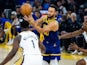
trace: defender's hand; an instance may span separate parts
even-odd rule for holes
[[[70,49],[73,50],[78,50],[79,47],[74,43],[71,43],[69,46]]]

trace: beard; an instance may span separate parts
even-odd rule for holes
[[[47,18],[52,18],[56,16],[52,15],[52,16],[46,15],[49,17]]]

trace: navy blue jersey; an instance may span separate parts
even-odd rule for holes
[[[43,33],[44,37],[43,44],[45,45],[46,49],[46,53],[44,54],[60,54],[60,40],[58,38],[58,31],[53,32],[55,31],[53,31],[49,31],[51,32],[47,32]],[[43,60],[49,61],[49,60],[57,58],[59,60],[60,60],[60,56],[43,56]],[[51,20],[45,19],[45,21],[43,21],[42,27],[46,26],[47,25],[52,21],[57,21],[54,19]]]

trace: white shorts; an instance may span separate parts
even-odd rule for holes
[[[22,64],[23,65],[42,65],[42,62],[43,60],[41,55],[26,55],[28,56],[24,56],[24,60]]]
[[[86,64],[87,65],[87,57],[84,57],[86,58],[82,58],[85,60]]]

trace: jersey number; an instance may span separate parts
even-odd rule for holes
[[[33,48],[35,48],[35,45],[33,40],[31,40],[32,44],[33,44]]]

